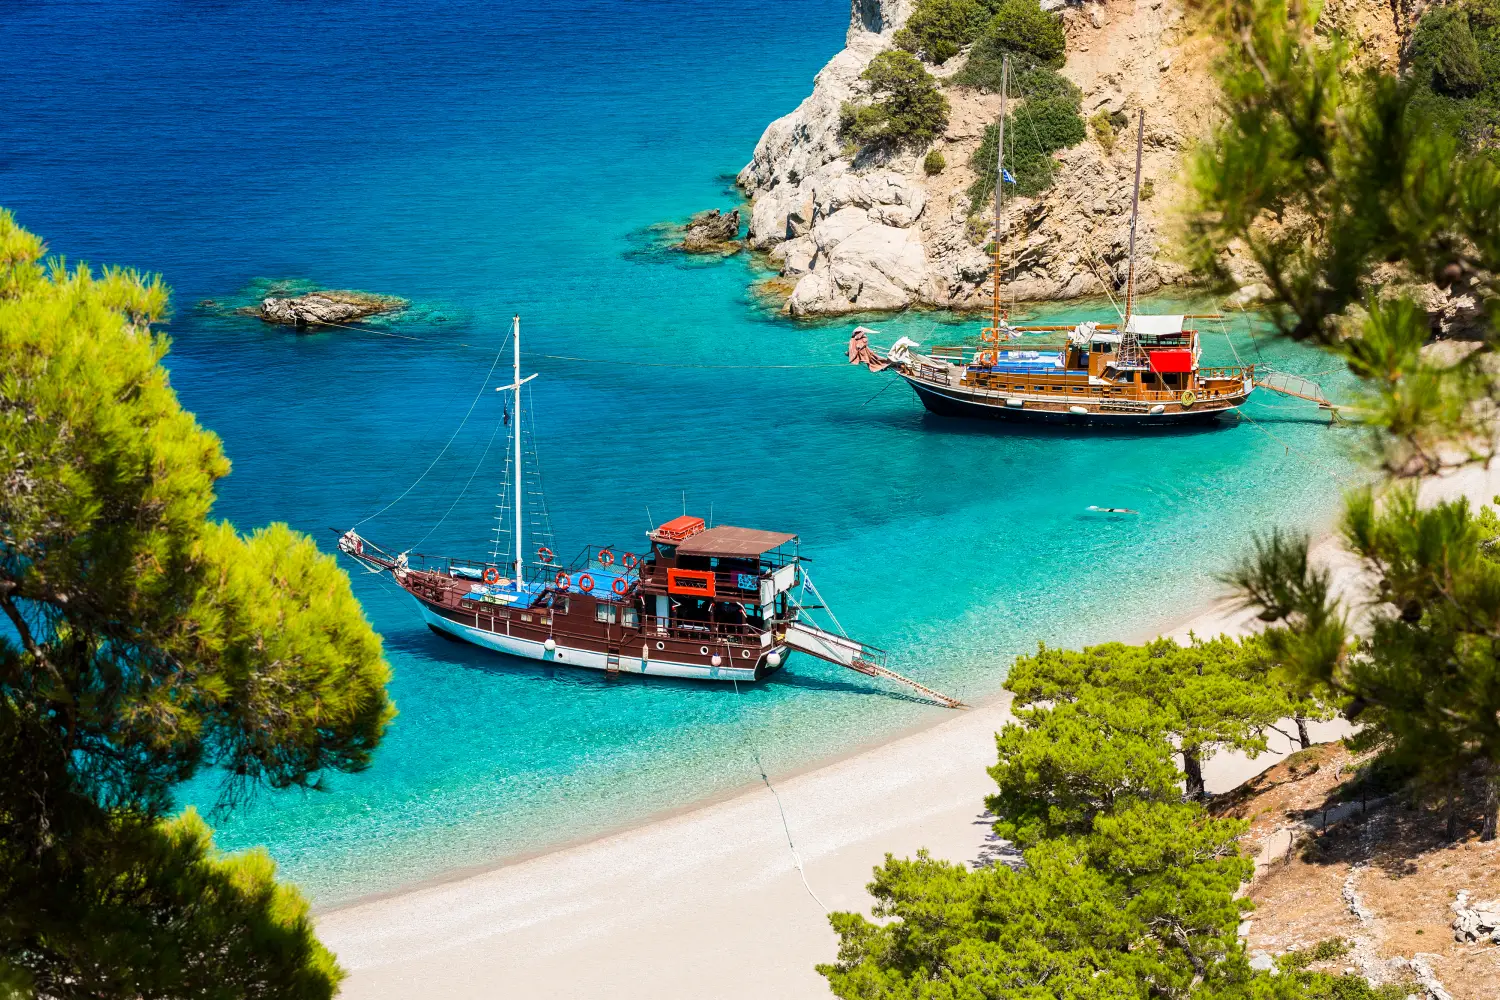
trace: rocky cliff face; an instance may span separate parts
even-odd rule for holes
[[[792,289],[785,308],[795,316],[896,309],[914,305],[973,308],[986,302],[990,262],[982,248],[990,230],[988,218],[971,221],[967,191],[975,176],[968,163],[988,126],[998,118],[1000,96],[956,87],[945,88],[952,107],[949,128],[936,144],[949,167],[931,178],[921,170],[922,149],[881,160],[845,157],[837,133],[840,106],[864,94],[859,75],[910,13],[911,0],[853,0],[847,46],[817,74],[812,92],[795,111],[769,125],[737,180],[753,200],[749,236],[752,247],[768,251]],[[1125,111],[1133,124],[1109,147],[1093,136],[1060,154],[1055,186],[1036,198],[1010,200],[1005,225],[1015,265],[1012,293],[1021,300],[1064,299],[1118,292],[1126,276],[1136,110],[1146,110],[1143,174],[1147,190],[1137,235],[1137,288],[1146,292],[1190,277],[1171,252],[1168,219],[1181,198],[1186,150],[1209,131],[1215,91],[1208,70],[1214,42],[1187,27],[1182,0],[1052,0],[1066,23],[1069,56],[1062,72],[1083,91],[1082,115]],[[1336,0],[1329,9],[1352,16],[1380,6],[1378,0]],[[962,53],[934,71],[940,79],[955,74],[966,57]]]

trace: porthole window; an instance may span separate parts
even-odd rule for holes
[[[742,649],[742,658],[750,658],[750,651],[747,649]]]
[[[655,645],[658,651],[664,650],[665,646],[664,641],[657,641]]]
[[[707,646],[700,646],[700,655],[707,655],[709,651]]]

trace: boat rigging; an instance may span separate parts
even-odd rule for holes
[[[436,558],[384,549],[352,529],[340,534],[339,550],[372,572],[387,573],[415,600],[428,627],[442,636],[514,656],[606,672],[720,681],[758,681],[782,667],[791,653],[800,652],[864,674],[900,683],[944,707],[961,708],[963,703],[891,670],[883,651],[847,636],[829,611],[832,629],[817,625],[810,612],[827,606],[806,571],[795,534],[721,525],[710,527],[700,518],[685,514],[651,528],[641,553],[589,545],[566,563],[556,556],[538,474],[528,477],[521,390],[537,375],[521,375],[520,321],[513,319],[513,378],[495,391],[514,394],[505,412],[512,431],[491,553],[487,559]],[[528,532],[527,496],[536,496]]]

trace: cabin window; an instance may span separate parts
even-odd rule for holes
[[[522,622],[533,622],[533,616],[529,614],[523,614],[520,616]]]
[[[634,628],[638,627],[638,610],[632,607],[622,609],[622,619],[621,624],[628,628]]]
[[[596,605],[596,621],[612,623],[615,621],[615,608],[611,605],[601,603]]]
[[[511,612],[504,610],[498,612],[498,617],[502,619],[509,619],[512,617]]]
[[[1037,392],[1041,392],[1045,391],[1045,387],[1041,385],[1034,385],[1033,390]]]

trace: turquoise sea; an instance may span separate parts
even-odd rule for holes
[[[0,15],[0,202],[69,258],[161,271],[174,289],[172,377],[184,403],[221,436],[234,463],[216,512],[244,529],[283,519],[333,550],[333,533],[379,509],[413,482],[458,426],[518,311],[530,352],[600,359],[586,364],[532,357],[539,447],[559,551],[598,541],[638,546],[648,524],[688,509],[717,521],[798,532],[817,583],[851,633],[890,650],[895,669],[972,700],[996,694],[1011,656],[1039,642],[1081,644],[1170,625],[1219,593],[1214,574],[1272,523],[1320,527],[1333,513],[1354,440],[1297,404],[1273,398],[1248,407],[1253,421],[1167,436],[1016,432],[926,416],[906,388],[838,363],[853,321],[797,325],[766,311],[748,289],[759,273],[749,259],[690,260],[662,247],[652,225],[737,202],[731,181],[767,122],[794,107],[844,37],[848,0],[746,0],[733,6],[673,0],[372,4],[331,1],[316,5],[135,2],[5,4]],[[368,773],[335,777],[327,794],[269,794],[216,822],[222,846],[266,845],[287,874],[325,905],[589,835],[752,782],[751,747],[779,774],[943,716],[899,691],[803,658],[754,689],[622,681],[508,661],[436,639],[390,582],[357,574],[353,585],[387,644],[400,716]],[[502,402],[484,391],[469,425],[416,491],[361,530],[391,547],[409,546],[459,499],[423,550],[460,556],[488,550],[499,450],[479,463]],[[285,279],[399,294],[415,304],[381,336],[339,331],[302,337],[198,302],[234,303]],[[978,327],[943,314],[914,313],[875,321],[886,335],[952,343]],[[1331,367],[1319,354],[1249,337],[1247,320],[1233,323],[1239,354],[1305,373]],[[1088,505],[1133,507],[1140,517],[1101,520]],[[1099,304],[1039,312],[1070,319],[1109,312]],[[212,780],[189,787],[183,801],[212,804]],[[1229,362],[1231,347],[1213,335],[1209,358]]]

